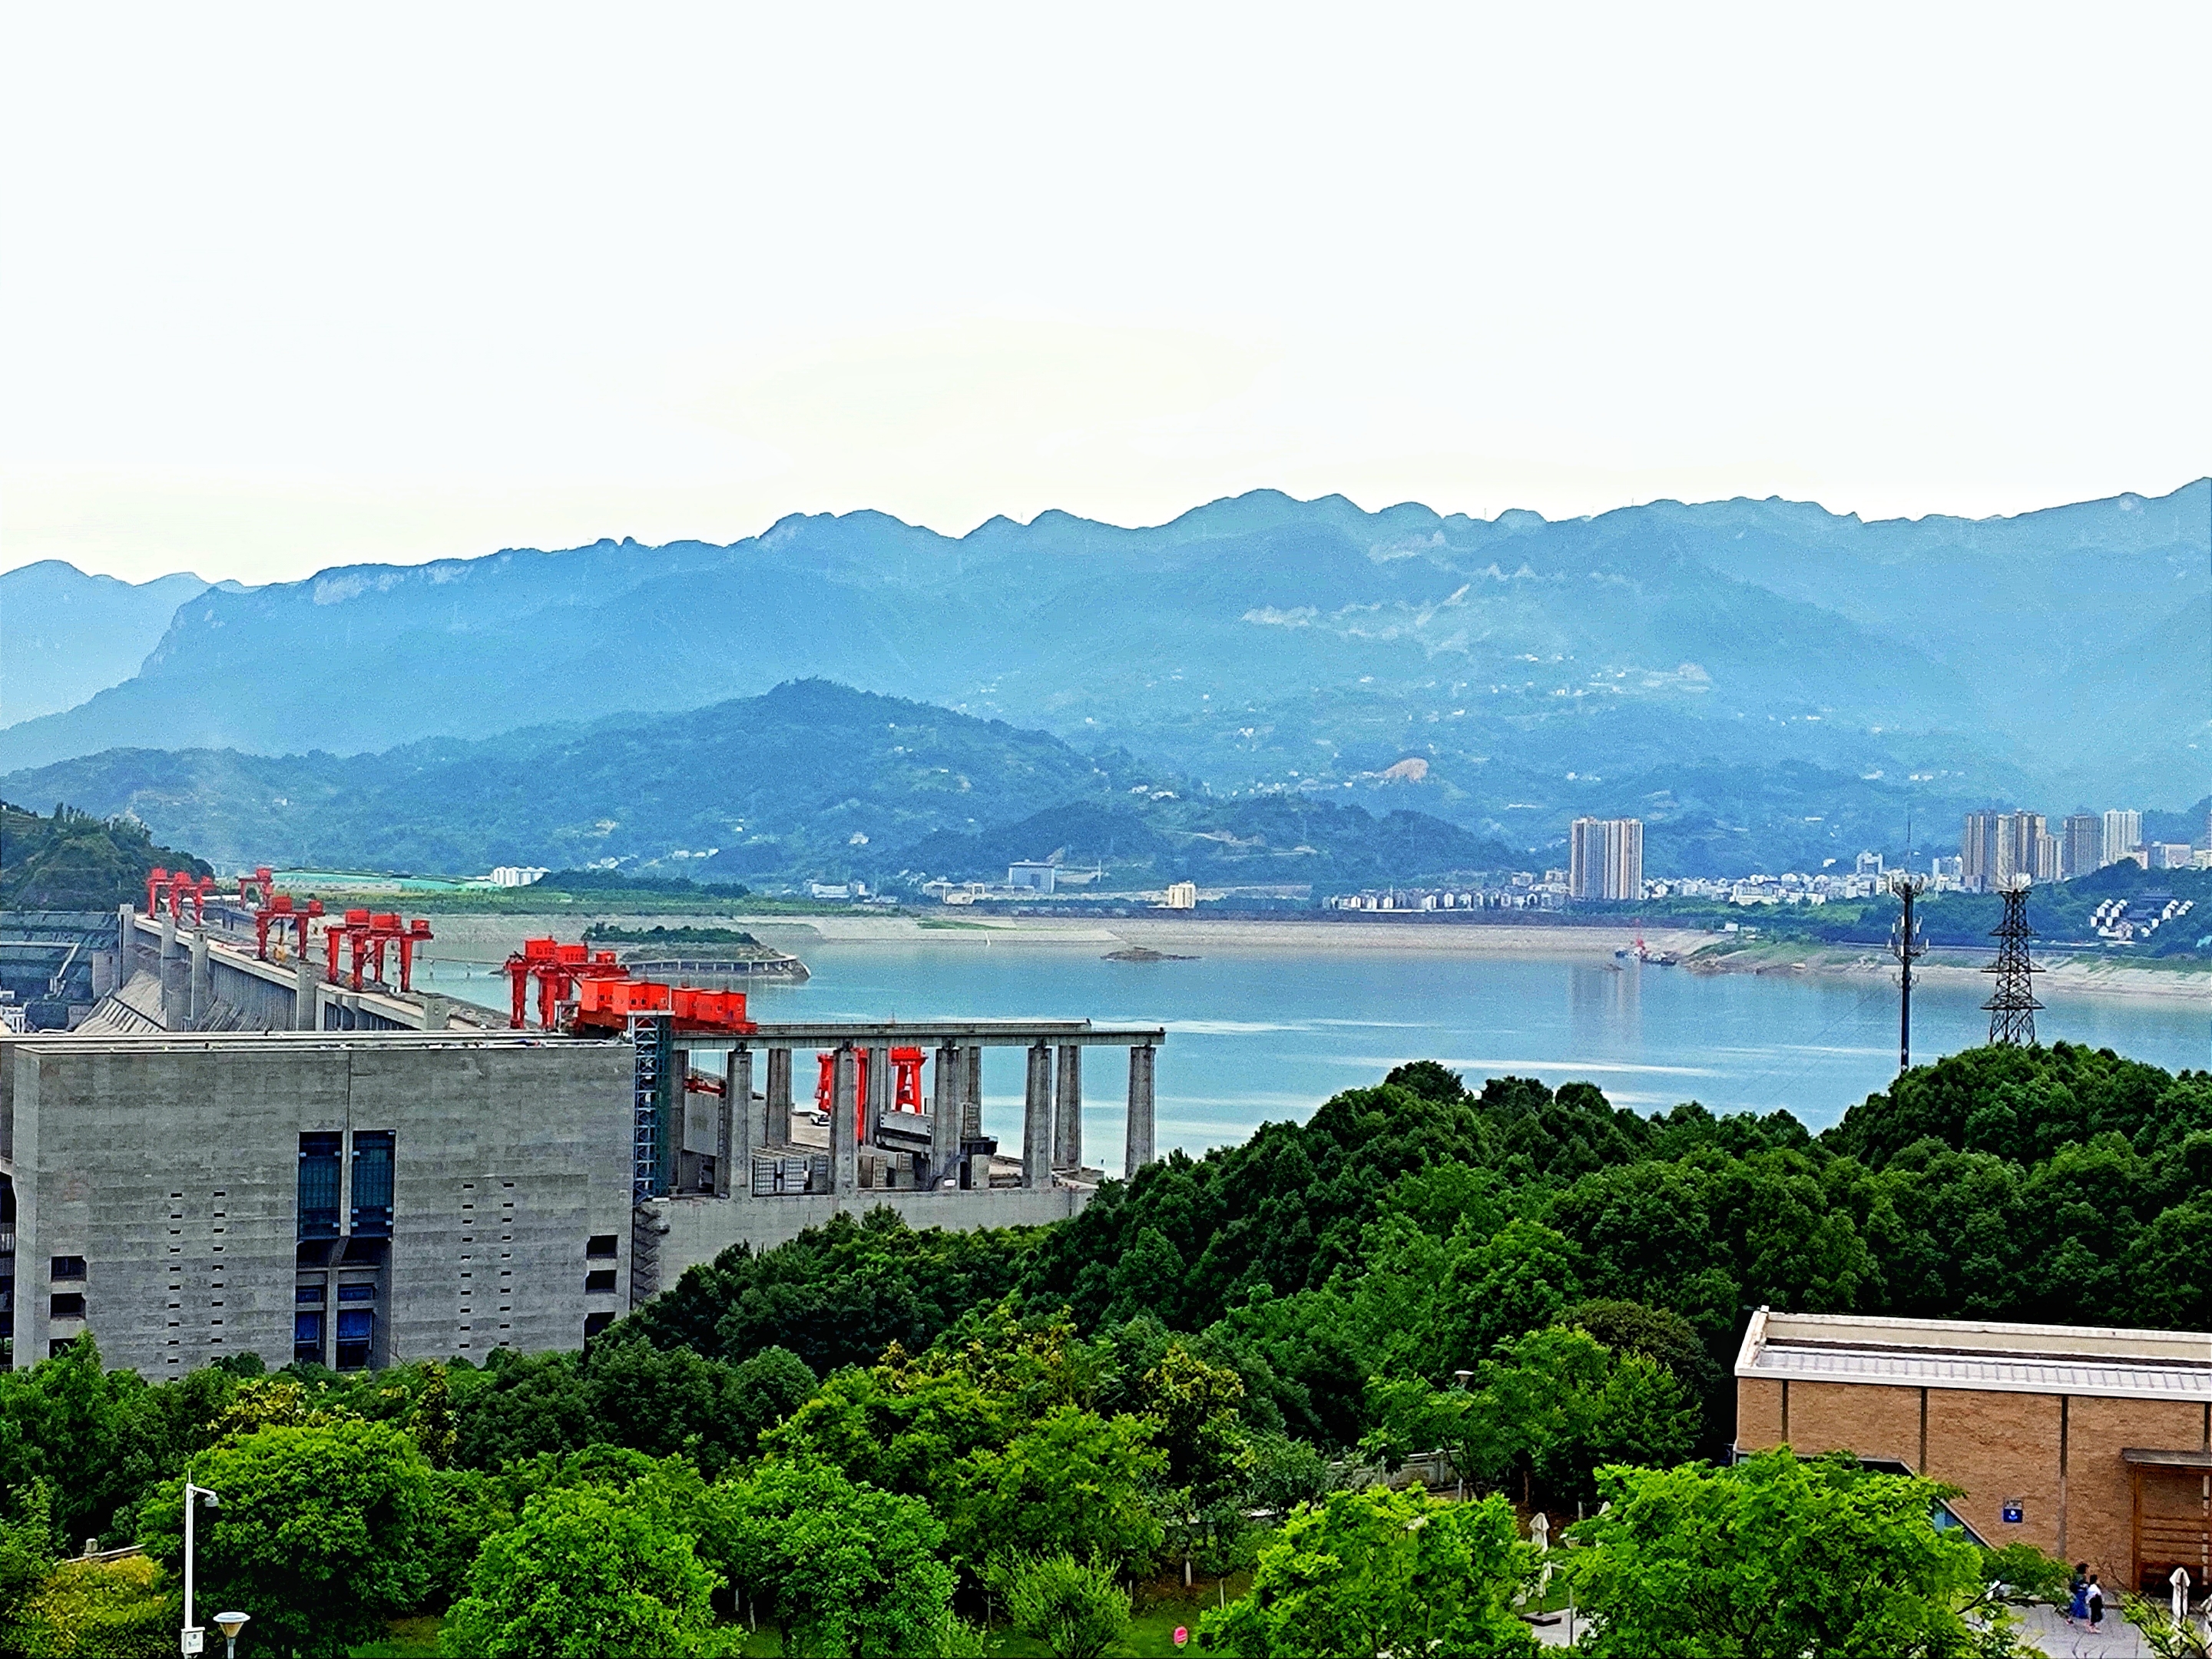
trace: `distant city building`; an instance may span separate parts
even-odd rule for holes
[[[833,884],[814,881],[808,884],[808,896],[817,900],[846,900],[865,898],[868,893],[865,883],[858,881],[842,884]]]
[[[1855,872],[1858,877],[1870,877],[1879,880],[1884,874],[1884,855],[1874,851],[1863,851],[1856,857]]]
[[[1054,891],[1057,867],[1051,863],[1043,861],[1018,861],[1008,866],[1007,883],[1009,887],[1049,895]]]
[[[1965,814],[1960,845],[1960,884],[1972,891],[1986,890],[1994,878],[1997,857],[1998,823],[2002,814],[1984,811],[1973,811]]]
[[[2170,870],[2187,869],[2192,866],[2194,850],[2187,842],[2152,843],[2148,848],[2150,868]]]
[[[2136,810],[2108,810],[2103,815],[2103,830],[2100,867],[2111,866],[2130,857],[2142,844],[2141,813]]]
[[[503,866],[495,867],[489,873],[489,879],[493,884],[503,888],[516,888],[532,884],[544,878],[550,872],[547,868],[527,866]]]
[[[1637,900],[1643,896],[1643,823],[1635,818],[1602,820],[1586,817],[1574,820],[1571,827],[1567,896],[1575,900]]]
[[[1179,910],[1194,910],[1197,902],[1197,890],[1194,882],[1182,881],[1170,884],[1165,890],[1164,904],[1167,908]]]
[[[2059,839],[2039,829],[2035,833],[2033,873],[2037,882],[2057,882],[2060,878],[2063,848]]]
[[[2061,879],[2072,879],[2092,872],[2102,866],[2103,830],[2101,819],[2095,814],[2071,814],[2064,819],[2061,836],[2061,866],[2059,872]]]

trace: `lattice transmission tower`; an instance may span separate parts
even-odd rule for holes
[[[1999,941],[1997,957],[1984,970],[1996,976],[1993,997],[1983,1006],[1991,1013],[1989,1038],[1990,1045],[2033,1046],[2036,1041],[2033,1012],[2043,1006],[2033,995],[2032,975],[2037,971],[2030,956],[2028,941],[2036,935],[2025,917],[2029,877],[2014,876],[2011,885],[2001,892],[2004,907],[2002,921],[1991,935]]]

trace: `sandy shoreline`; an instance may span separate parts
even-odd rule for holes
[[[1610,960],[1637,935],[1630,927],[1433,923],[1390,921],[1215,920],[1158,915],[1120,918],[941,917],[861,913],[803,917],[714,915],[591,917],[618,926],[739,926],[768,944],[804,957],[811,945],[849,944],[939,948],[1026,948],[1110,950],[1127,945],[1201,957],[1209,951],[1253,951],[1355,957],[1372,952],[1593,963]],[[1894,976],[1895,963],[1869,947],[1769,943],[1735,949],[1733,938],[1691,929],[1657,929],[1643,933],[1649,950],[1678,955],[1692,972]],[[2103,961],[2059,960],[2038,978],[2038,994],[2202,1005],[2212,1014],[2212,970],[2179,971],[2120,966]],[[430,954],[451,960],[500,961],[526,937],[556,927],[549,916],[448,913],[434,918],[438,942]],[[1930,984],[1983,982],[1978,962],[1929,959],[1917,967],[1916,976]],[[558,925],[567,938],[580,918]]]

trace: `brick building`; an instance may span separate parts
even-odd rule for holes
[[[2183,1565],[2200,1587],[2212,1576],[2212,1334],[1791,1314],[1761,1309],[1752,1319],[1736,1362],[1738,1452],[1788,1444],[1802,1455],[1846,1449],[1875,1466],[1919,1473],[1963,1489],[1950,1508],[1988,1545],[2027,1542],[2069,1562],[2087,1560],[2112,1589],[2138,1586],[2164,1595],[2172,1569]]]

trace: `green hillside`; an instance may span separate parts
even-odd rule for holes
[[[127,817],[102,818],[61,804],[49,817],[0,801],[0,910],[106,910],[133,898],[143,907],[147,874],[155,866],[210,874],[212,866],[191,855],[155,842],[146,825]]]

